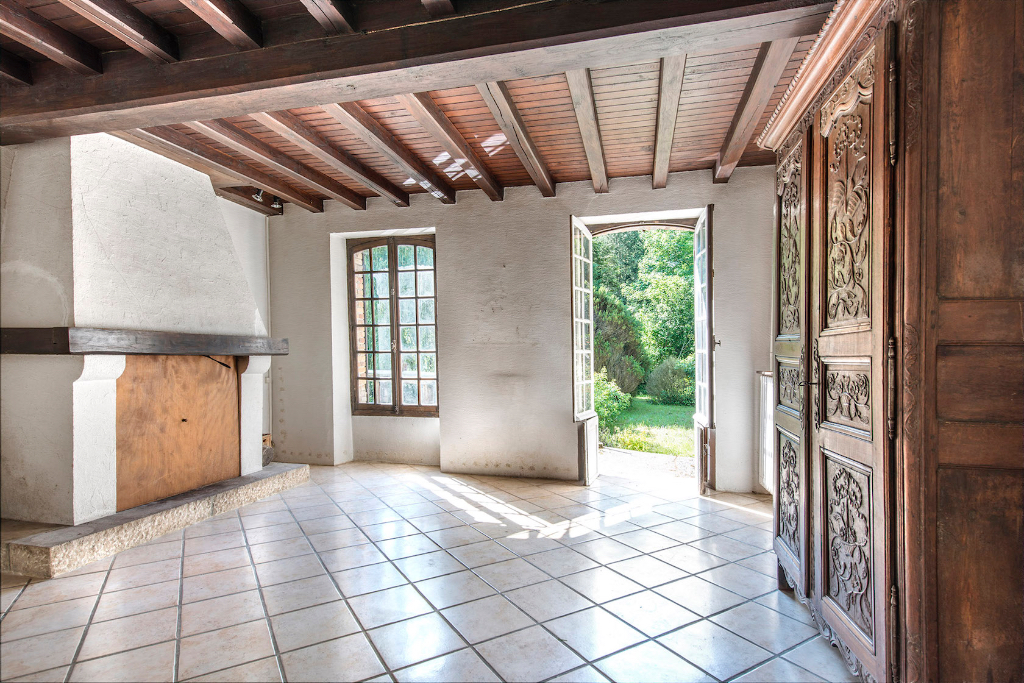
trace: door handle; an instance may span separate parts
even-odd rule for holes
[[[812,382],[802,381],[797,383],[797,386],[816,386],[820,383],[818,382]]]

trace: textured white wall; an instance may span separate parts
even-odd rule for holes
[[[507,188],[504,202],[491,202],[480,192],[460,193],[457,205],[445,206],[428,196],[415,195],[411,207],[402,209],[378,199],[370,200],[367,212],[355,212],[330,201],[322,215],[287,206],[283,216],[270,218],[271,307],[276,334],[290,338],[292,354],[275,365],[274,410],[275,432],[286,458],[304,462],[332,462],[336,428],[332,417],[337,375],[332,376],[330,234],[435,227],[437,240],[440,395],[440,459],[443,470],[576,479],[577,475],[577,431],[572,419],[569,284],[569,215],[589,216],[696,208],[715,203],[715,333],[722,343],[716,354],[718,410],[718,487],[723,490],[752,491],[756,444],[756,369],[766,367],[769,358],[770,282],[774,173],[772,168],[738,169],[728,184],[712,184],[709,172],[671,174],[667,189],[651,190],[649,178],[612,179],[610,194],[595,195],[589,182],[558,185],[558,197],[542,198],[534,187]],[[403,426],[397,418],[379,418],[388,439],[398,439]],[[358,452],[358,441],[367,437],[353,433],[353,449]]]

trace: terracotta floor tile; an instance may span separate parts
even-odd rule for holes
[[[251,566],[245,566],[186,578],[182,579],[182,603],[188,603],[234,593],[255,589],[257,585]]]
[[[170,680],[173,676],[175,649],[175,643],[171,641],[77,663],[71,673],[70,682],[84,681],[111,682],[115,681],[136,682],[152,681],[157,682]]]
[[[78,627],[34,636],[0,644],[0,659],[4,678],[14,678],[70,664],[84,632],[84,628]]]
[[[63,630],[86,624],[97,600],[97,595],[20,610],[11,610],[0,623],[0,641],[5,642],[39,635],[50,632]]]
[[[222,629],[226,627],[264,618],[263,605],[258,591],[254,590],[229,595],[205,601],[183,605],[181,616],[181,637],[186,637],[199,633]]]
[[[225,669],[189,680],[196,682],[240,683],[280,683],[281,679],[277,657],[270,657],[260,660]]]
[[[190,678],[261,659],[274,655],[267,622],[260,620],[230,627],[214,632],[181,639],[179,658],[179,679]]]
[[[175,639],[178,615],[176,607],[91,624],[87,632],[77,659],[82,661],[152,644]]]

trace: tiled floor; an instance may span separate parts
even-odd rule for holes
[[[851,680],[837,652],[818,636],[802,606],[776,589],[768,501],[729,493],[700,499],[689,479],[601,477],[592,488],[532,480],[442,475],[436,468],[356,463],[335,468],[313,468],[312,482],[93,564],[59,579],[28,583],[15,577],[3,577],[0,631],[0,674],[4,680],[67,681],[281,681],[790,681]]]

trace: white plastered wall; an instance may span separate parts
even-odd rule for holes
[[[436,229],[440,414],[438,456],[444,471],[576,479],[578,475],[577,431],[572,414],[569,241],[569,217],[690,209],[714,203],[715,333],[721,344],[716,351],[718,454],[716,477],[719,490],[752,491],[755,477],[757,383],[755,371],[768,365],[774,171],[770,168],[740,168],[727,184],[713,184],[707,171],[672,174],[666,189],[651,190],[649,178],[612,179],[609,194],[595,195],[589,182],[560,184],[555,198],[542,198],[534,187],[507,188],[503,202],[490,202],[482,192],[460,192],[457,205],[446,207],[427,195],[415,195],[409,208],[398,208],[381,199],[370,199],[366,212],[356,212],[329,201],[323,214],[313,214],[288,204],[283,216],[270,218],[271,308],[276,334],[290,338],[291,355],[275,361],[273,413],[276,440],[282,458],[299,462],[338,463],[372,450],[368,445],[383,440],[425,443],[406,419],[382,418],[357,427],[348,413],[347,340],[340,354],[338,336],[349,332],[332,317],[332,301],[344,296],[336,280],[332,291],[332,251],[336,261],[342,241],[331,237],[385,230]]]
[[[0,259],[0,323],[5,327],[79,326],[248,335],[265,333],[257,305],[208,176],[109,135],[89,135],[3,148]],[[4,517],[69,524],[81,523],[116,510],[116,431],[113,426],[116,403],[116,380],[124,367],[124,357],[3,356],[0,398],[2,405],[2,513]],[[262,420],[262,383],[243,382],[242,411],[256,411],[250,428],[259,433]],[[259,469],[261,456],[241,453],[243,472]],[[250,451],[260,448],[243,437]]]

